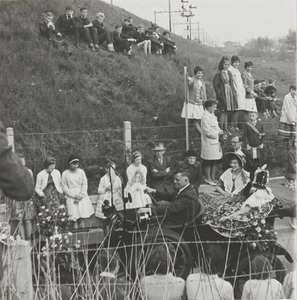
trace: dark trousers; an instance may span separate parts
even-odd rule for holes
[[[83,27],[85,28],[79,28],[79,35],[80,37],[84,37],[87,40],[88,44],[95,43],[93,44],[98,44],[98,38],[97,29],[95,28],[89,27],[91,28],[87,28]]]
[[[258,112],[264,114],[262,113],[266,112],[266,105],[265,100],[260,99],[256,99],[256,103]]]
[[[52,40],[53,36],[53,27],[51,26],[49,27],[48,27],[46,31],[40,34],[50,40]]]
[[[173,46],[167,45],[164,44],[164,49],[163,54],[168,55],[170,56],[173,52]]]
[[[113,37],[111,33],[108,31],[103,32],[105,33],[98,34],[98,39],[99,43],[103,43],[105,40],[107,44],[111,44],[115,41],[113,41]]]
[[[77,40],[79,36],[79,28],[75,26],[73,27],[72,27],[66,30],[60,30],[61,34],[64,35],[74,35]]]
[[[119,44],[114,44],[114,48],[115,52],[123,52],[125,50],[128,52],[130,49],[130,43],[127,41],[124,42]]]
[[[276,108],[275,104],[273,100],[267,100],[266,103],[266,107],[268,110],[272,112],[272,111],[276,110]]]

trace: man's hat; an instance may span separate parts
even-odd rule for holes
[[[197,157],[197,152],[196,154],[195,150],[189,150],[185,153],[185,157]]]
[[[244,162],[241,156],[236,153],[232,152],[229,152],[225,154],[225,157],[228,163],[231,163],[229,162],[233,159],[235,159],[239,160],[241,168],[242,167],[244,166]]]
[[[151,150],[154,151],[162,151],[167,149],[166,147],[165,149],[163,143],[158,143],[160,144],[156,144],[154,149]]]

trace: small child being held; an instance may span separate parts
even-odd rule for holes
[[[243,129],[243,135],[242,137],[248,151],[251,151],[255,164],[256,167],[260,167],[262,166],[263,148],[264,146],[263,141],[265,134],[263,125],[258,118],[258,113],[256,112],[250,112],[249,115],[249,120],[245,125]]]

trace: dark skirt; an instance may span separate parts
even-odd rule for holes
[[[288,123],[280,122],[279,127],[278,135],[283,138],[286,139],[293,139],[296,135],[296,125],[293,125]]]

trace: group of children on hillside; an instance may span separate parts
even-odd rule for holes
[[[72,6],[67,6],[65,14],[59,16],[55,23],[53,21],[54,17],[51,12],[45,12],[44,21],[39,24],[40,34],[49,40],[50,45],[58,46],[58,40],[62,40],[67,36],[74,36],[76,48],[80,48],[80,38],[84,38],[92,51],[100,51],[99,44],[106,43],[107,51],[112,52],[124,52],[131,56],[134,43],[138,49],[142,49],[147,54],[162,54],[170,56],[177,50],[175,43],[171,40],[169,31],[164,31],[162,35],[158,25],[154,24],[147,30],[141,24],[136,27],[133,24],[133,20],[131,17],[125,18],[121,24],[117,24],[114,31],[109,31],[103,24],[105,17],[104,13],[100,12],[96,14],[96,19],[91,23],[87,16],[88,12],[86,7],[80,8],[80,15],[75,17],[73,15],[74,10]]]

